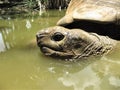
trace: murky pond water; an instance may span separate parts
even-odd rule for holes
[[[69,62],[61,60],[53,59],[49,57],[44,56],[40,51],[36,44],[35,39],[35,35],[37,31],[43,28],[51,26],[54,26],[59,19],[64,15],[64,12],[52,11],[51,11],[47,13],[45,17],[33,17],[35,18],[30,17],[23,19],[19,18],[15,19],[4,20],[0,19],[0,90],[120,90],[120,46],[113,52],[108,55],[101,58],[90,58],[86,60],[82,60],[75,62]]]

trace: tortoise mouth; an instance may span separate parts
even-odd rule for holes
[[[43,45],[44,46],[39,46],[42,52],[45,53],[51,53],[50,51],[52,50],[52,53],[54,52],[64,52],[60,49],[58,49],[47,46]]]
[[[117,25],[113,23],[108,23],[91,21],[83,20],[79,21],[81,20],[75,20],[75,21],[69,24],[64,26],[64,27],[69,29],[73,29],[77,28],[78,30],[78,28],[83,30],[87,32],[93,33],[97,33],[98,35],[107,36],[111,38],[116,40],[120,40],[120,25]]]
[[[41,51],[45,54],[45,55],[50,56],[54,58],[56,58],[67,59],[65,58],[69,59],[75,56],[74,55],[73,53],[68,53],[61,50],[59,50],[46,46],[40,46]]]
[[[39,42],[37,42],[37,44],[40,48],[43,53],[52,53],[50,51],[52,50],[53,53],[53,51],[56,52],[64,52],[62,48],[60,47],[54,48],[56,47],[52,47],[48,45],[42,44]]]

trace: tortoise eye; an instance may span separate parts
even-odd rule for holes
[[[62,33],[58,32],[57,32],[52,36],[52,40],[57,41],[61,41],[64,37],[64,35]]]

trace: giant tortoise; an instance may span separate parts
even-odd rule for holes
[[[59,20],[56,26],[47,28],[39,31],[36,36],[37,38],[37,43],[43,53],[46,55],[59,58],[68,59],[80,59],[85,57],[94,56],[101,56],[106,54],[113,50],[119,42],[120,38],[120,0],[71,0],[71,1],[67,9],[66,14],[63,18]]]

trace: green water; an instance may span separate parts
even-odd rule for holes
[[[120,90],[120,49],[119,47],[110,54],[101,58],[92,58],[85,60],[81,60],[77,62],[70,62],[59,60],[53,59],[49,57],[44,56],[40,51],[36,44],[35,39],[35,35],[37,31],[43,28],[51,26],[54,26],[59,19],[64,15],[64,12],[52,11],[50,11],[43,17],[40,16],[38,17],[18,18],[16,19],[0,20],[0,90]]]

